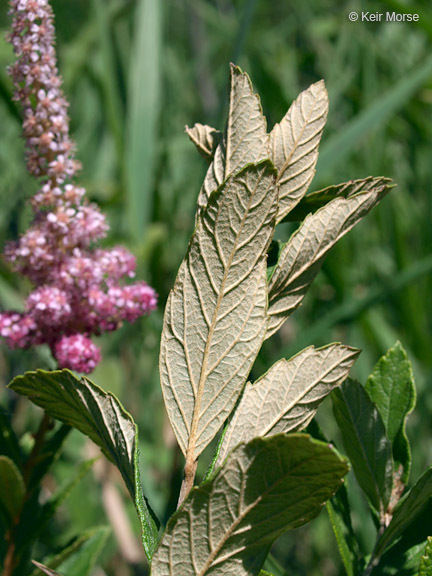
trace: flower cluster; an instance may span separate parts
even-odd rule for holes
[[[40,181],[40,189],[32,200],[34,220],[28,231],[17,242],[9,243],[4,253],[17,272],[29,278],[36,288],[27,298],[24,313],[9,311],[0,314],[0,333],[11,348],[23,348],[47,343],[60,366],[86,373],[91,372],[101,359],[100,349],[90,340],[91,335],[117,329],[124,320],[131,322],[156,308],[156,293],[144,281],[129,285],[121,284],[125,277],[133,278],[135,271],[135,258],[124,248],[118,247],[108,250],[95,248],[94,244],[106,235],[109,227],[97,206],[86,201],[84,189],[72,182],[79,167],[75,154],[74,145],[69,136],[68,105],[63,93],[54,50],[55,36],[52,10],[47,0],[11,0],[12,30],[9,38],[18,60],[9,68],[15,87],[14,98],[22,104],[24,114],[23,131],[26,142],[27,170]]]

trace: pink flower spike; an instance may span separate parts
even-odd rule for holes
[[[64,336],[55,344],[53,352],[60,368],[67,368],[79,372],[90,374],[101,360],[101,351],[88,337],[82,334],[75,334],[71,336]]]

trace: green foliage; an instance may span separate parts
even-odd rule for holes
[[[387,354],[380,359],[366,383],[366,389],[371,399],[375,403],[384,423],[387,436],[392,446],[395,468],[402,466],[401,480],[405,485],[408,481],[411,464],[411,457],[409,445],[405,430],[406,418],[415,406],[415,389],[413,371],[407,355],[398,341],[395,346],[389,350]]]
[[[13,461],[6,456],[0,456],[0,484],[1,488],[0,495],[0,508],[7,513],[10,525],[18,515],[22,507],[25,493],[25,487],[23,478],[19,470]]]
[[[97,444],[108,459],[112,461],[120,471],[137,510],[141,524],[143,545],[149,559],[151,559],[157,540],[158,529],[152,512],[148,507],[141,488],[138,447],[136,442],[137,428],[133,420],[113,395],[105,392],[86,378],[77,379],[72,373],[66,370],[49,372],[39,370],[14,379],[9,387],[19,393],[28,397],[36,404],[41,407],[51,416],[83,432]]]
[[[393,478],[393,466],[391,452],[391,446],[386,436],[384,425],[377,409],[371,401],[361,384],[352,380],[348,380],[337,390],[333,391],[333,402],[335,418],[342,432],[343,444],[352,464],[357,480],[377,513],[382,516],[387,508],[390,500]]]

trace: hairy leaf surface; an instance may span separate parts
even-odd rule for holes
[[[143,543],[147,556],[150,560],[158,540],[158,528],[143,496],[139,471],[138,439],[137,427],[132,418],[113,395],[104,391],[86,378],[76,378],[71,371],[65,370],[49,372],[38,370],[15,378],[9,386],[18,393],[27,397],[35,404],[41,407],[51,416],[79,430],[99,446],[107,458],[117,466],[133,499],[141,522]]]
[[[347,182],[330,186],[321,190],[316,191],[306,195],[301,200],[287,215],[284,219],[284,222],[299,222],[303,220],[310,214],[315,212],[337,198],[349,198],[358,193],[369,191],[383,183],[387,183],[391,180],[380,177],[374,177],[370,176],[366,178],[357,180],[351,180]]]
[[[310,86],[307,90],[303,91],[293,103],[280,123],[276,124],[270,134],[270,157],[278,171],[278,183],[280,187],[278,221],[282,220],[286,215],[301,199],[307,191],[315,173],[315,167],[318,156],[318,147],[326,121],[328,109],[328,97],[323,80]]]
[[[267,146],[268,136],[266,130],[266,120],[263,115],[259,97],[254,92],[249,76],[236,66],[231,65],[230,93],[228,119],[224,137],[216,149],[213,160],[208,169],[198,200],[198,205],[200,209],[206,205],[211,194],[231,175],[237,172],[249,163],[256,163],[269,157]]]
[[[21,509],[24,500],[25,490],[24,480],[20,471],[12,459],[6,456],[0,455],[0,507],[4,509],[7,513],[10,521],[14,521]]]
[[[218,460],[219,465],[232,448],[241,442],[246,442],[258,436],[268,436],[300,430],[306,427],[315,414],[320,402],[337,386],[346,378],[360,351],[337,344],[333,344],[321,349],[307,348],[288,361],[283,359],[278,362],[263,376],[256,382],[247,384],[240,402],[227,429]]]
[[[171,423],[183,453],[197,457],[213,438],[235,405],[260,347],[265,332],[267,303],[265,254],[271,240],[277,208],[277,194],[274,184],[274,170],[269,161],[255,165],[250,165],[227,181],[211,198],[199,221],[166,306],[161,344],[160,367],[162,390]]]
[[[338,425],[342,433],[343,445],[350,460],[357,479],[362,489],[377,512],[382,513],[387,509],[392,488],[393,468],[391,446],[386,436],[384,425],[378,411],[372,402],[361,384],[352,380],[348,380],[332,393],[334,412]]]
[[[284,532],[306,523],[319,514],[325,502],[339,487],[348,469],[346,462],[330,447],[305,435],[293,434],[254,439],[249,443],[238,446],[211,480],[192,490],[183,505],[169,522],[165,533],[153,559],[152,576],[205,576],[209,575],[240,576],[253,576],[258,574],[273,541]]]
[[[389,179],[379,178],[368,183],[368,190],[354,195],[346,198],[337,198],[313,214],[309,215],[303,223],[281,250],[279,260],[275,267],[269,283],[269,323],[266,337],[268,338],[277,331],[289,315],[299,306],[312,282],[319,271],[323,261],[328,252],[341,237],[345,234],[383,198],[389,189]]]
[[[405,428],[406,418],[412,411],[415,405],[415,398],[416,394],[412,367],[406,353],[401,344],[397,342],[378,362],[366,383],[366,389],[370,397],[377,407],[386,428],[387,436],[393,446],[393,454],[396,467],[401,463],[404,469],[404,483],[408,480],[411,458],[410,450]]]
[[[185,130],[191,140],[195,145],[202,157],[209,162],[213,160],[216,149],[222,139],[222,135],[221,132],[207,125],[203,125],[197,122],[192,128],[186,126]]]

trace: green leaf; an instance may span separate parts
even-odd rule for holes
[[[411,461],[410,449],[405,430],[405,426],[407,415],[412,412],[415,404],[415,389],[414,378],[411,364],[401,344],[397,342],[378,362],[366,383],[366,389],[371,399],[376,405],[384,423],[389,440],[393,446],[393,455],[396,468],[399,463],[404,467],[403,483],[407,483]]]
[[[379,178],[368,181],[365,185],[365,191],[350,196],[348,190],[344,191],[348,198],[336,198],[315,213],[308,216],[299,228],[281,250],[279,260],[275,267],[269,283],[269,322],[266,339],[275,333],[287,318],[301,303],[310,285],[319,271],[326,255],[335,244],[342,237],[386,195],[390,188],[388,179]],[[359,186],[358,182],[352,185],[355,191]]]
[[[222,140],[222,136],[221,132],[209,126],[197,123],[191,128],[186,126],[185,130],[191,140],[195,145],[202,157],[209,162],[213,160],[215,153],[217,147]]]
[[[317,168],[321,176],[326,175],[339,164],[344,167],[347,156],[356,148],[364,145],[364,139],[368,134],[387,122],[389,118],[410,100],[415,92],[419,90],[429,79],[432,73],[432,56],[424,60],[418,67],[403,75],[399,81],[383,94],[379,94],[374,102],[323,145],[319,158]]]
[[[206,206],[211,194],[218,189],[229,176],[238,172],[248,164],[255,163],[269,158],[267,147],[268,136],[266,130],[266,120],[263,115],[259,97],[253,93],[253,88],[249,76],[238,67],[231,64],[230,93],[228,119],[223,139],[217,147],[213,160],[208,169],[198,200],[198,207],[201,209]]]
[[[92,564],[93,558],[95,561],[99,553],[98,547],[102,548],[111,531],[110,528],[102,526],[102,527],[93,528],[85,532],[79,537],[53,557],[44,559],[43,565],[52,570],[56,570],[59,566],[63,569],[64,566],[70,567],[70,565],[82,565],[86,563],[88,567]],[[34,570],[30,576],[37,576],[40,571]],[[68,568],[66,576],[71,576]]]
[[[259,576],[273,576],[273,574],[271,574],[271,573],[264,570],[262,570],[259,572]]]
[[[126,161],[128,216],[131,234],[135,241],[141,242],[146,226],[151,222],[153,207],[153,189],[156,167],[155,163],[157,146],[158,122],[160,107],[161,65],[160,61],[162,49],[162,3],[158,0],[138,0],[136,4],[136,15],[134,24],[133,41],[129,74]]]
[[[100,527],[87,533],[86,537],[81,546],[71,555],[59,564],[59,570],[68,576],[89,576],[92,572],[94,566],[104,546],[111,531],[110,527]]]
[[[391,451],[391,446],[385,434],[385,428],[379,413],[361,384],[352,380],[347,380],[343,385],[332,393],[333,407],[336,420],[341,432],[345,450],[350,460],[356,477],[362,489],[381,518],[387,508],[391,494],[393,466]]]
[[[284,532],[302,525],[317,516],[325,503],[340,486],[348,469],[346,462],[330,447],[305,435],[294,434],[274,436],[270,438],[257,438],[236,448],[211,480],[192,490],[182,506],[169,522],[165,533],[153,559],[152,576],[169,576],[173,575],[192,576],[220,575],[229,576],[254,576],[258,574],[273,541]]]
[[[315,173],[315,167],[318,156],[318,148],[322,133],[326,122],[328,109],[328,97],[323,80],[310,86],[307,90],[303,91],[289,109],[281,122],[274,126],[269,139],[270,157],[278,171],[278,183],[280,187],[278,221],[279,223],[301,199],[307,191]]]
[[[132,418],[113,395],[106,392],[84,377],[78,379],[68,370],[48,372],[39,370],[15,378],[9,386],[18,393],[28,397],[35,404],[41,407],[51,416],[79,430],[99,446],[107,458],[117,466],[133,499],[141,523],[143,544],[147,556],[150,560],[158,541],[158,529],[153,513],[149,508],[142,492],[139,470],[138,437],[137,427]]]
[[[257,165],[250,165],[228,180],[210,199],[207,207],[200,218],[166,306],[161,343],[160,366],[162,388],[167,411],[178,442],[189,462],[194,462],[216,434],[234,407],[261,345],[266,327],[267,296],[265,255],[272,236],[277,206],[277,192],[274,185],[274,170],[270,162],[266,161]]]
[[[11,522],[19,515],[24,501],[25,491],[25,486],[23,478],[18,468],[12,459],[6,456],[0,455],[0,505],[7,513]]]
[[[12,428],[8,415],[3,407],[0,407],[0,454],[7,456],[12,459],[17,466],[20,467],[22,460],[22,456],[21,449],[14,431]]]
[[[315,212],[337,198],[349,198],[358,193],[369,191],[378,185],[382,180],[387,181],[381,178],[375,178],[371,176],[366,178],[357,180],[352,180],[337,185],[333,185],[321,190],[310,193],[303,197],[300,201],[287,215],[284,219],[284,222],[299,222],[305,219],[308,214]]]
[[[59,573],[36,561],[32,560],[33,564],[42,572],[48,576],[64,576],[60,574]]]
[[[319,349],[309,347],[288,361],[283,358],[255,383],[247,383],[240,402],[227,429],[218,460],[219,465],[232,448],[241,442],[247,442],[258,436],[263,437],[300,430],[306,427],[315,414],[321,401],[346,378],[359,353],[355,349],[336,344]]]
[[[332,499],[328,501],[326,506],[332,528],[336,539],[337,545],[347,576],[356,576],[358,573],[358,567],[360,554],[357,540],[353,530],[348,499],[348,493],[345,485],[343,485]]]
[[[416,518],[403,532],[398,540],[391,544],[382,556],[380,556],[378,565],[372,570],[372,576],[418,576],[419,565],[427,543],[427,539],[430,534],[432,511],[432,499],[430,499]]]
[[[419,572],[418,576],[432,576],[432,537],[428,537],[428,538],[424,553],[421,559],[419,568]]]
[[[429,467],[420,478],[416,484],[409,491],[399,502],[395,508],[392,519],[386,530],[385,530],[376,546],[376,554],[379,555],[393,542],[401,536],[409,527],[429,502],[432,496],[432,467]]]

